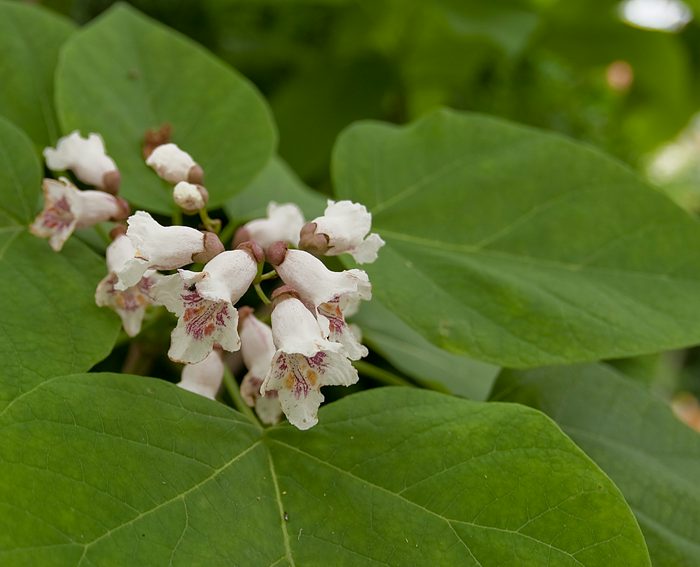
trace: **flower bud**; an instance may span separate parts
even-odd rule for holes
[[[187,182],[188,181],[181,181],[174,187],[173,196],[175,202],[185,213],[193,214],[200,210],[205,208],[208,201],[208,193],[205,187]]]
[[[225,249],[224,245],[216,234],[212,232],[203,232],[203,238],[204,250],[192,256],[192,261],[200,263],[206,263],[224,251]]]
[[[158,175],[163,179],[171,183],[176,184],[182,181],[187,181],[191,183],[200,184],[203,182],[203,170],[193,159],[188,153],[182,150],[175,143],[166,143],[155,148],[146,160],[146,164],[155,170]]]
[[[277,266],[283,263],[284,260],[288,251],[288,247],[287,242],[279,241],[272,244],[266,251],[266,258],[269,263],[274,266]]]
[[[104,142],[101,136],[95,133],[90,133],[87,138],[82,138],[77,130],[67,136],[60,138],[57,143],[55,148],[48,147],[44,149],[43,154],[48,168],[53,171],[60,171],[70,169],[80,181],[92,185],[114,195],[118,192],[120,181],[120,175],[116,164],[106,153]]]

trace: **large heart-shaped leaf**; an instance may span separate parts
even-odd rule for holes
[[[700,565],[700,436],[676,419],[667,404],[607,365],[593,364],[562,368],[549,368],[530,371],[505,373],[497,383],[493,397],[526,404],[546,412],[606,471],[619,487],[636,515],[645,536],[653,562],[658,566],[693,567]]]
[[[4,116],[23,129],[39,147],[52,144],[60,134],[54,110],[54,73],[60,48],[73,31],[73,26],[70,21],[43,9],[25,4],[0,0],[0,75],[3,79],[0,91],[0,115]]]
[[[319,426],[305,433],[286,425],[262,431],[230,409],[156,380],[127,376],[91,374],[57,378],[20,397],[0,417],[4,437],[0,450],[0,507],[6,520],[0,533],[0,558],[5,564],[78,565],[371,565],[490,565],[649,566],[649,560],[639,528],[619,492],[601,471],[542,414],[513,404],[481,404],[415,389],[383,388],[352,395],[321,410]]]
[[[7,121],[0,119],[0,272],[4,275],[0,280],[0,357],[4,363],[0,374],[0,409],[19,393],[28,390],[58,372],[66,373],[86,370],[107,355],[115,342],[119,326],[119,317],[95,306],[94,289],[105,273],[104,261],[86,246],[74,239],[68,242],[60,254],[53,252],[46,242],[28,233],[27,226],[33,217],[41,185],[41,169],[30,140]]]
[[[590,148],[557,136],[482,116],[441,110],[405,128],[376,123],[361,123],[346,130],[335,147],[334,170],[337,196],[365,203],[374,215],[374,229],[388,241],[377,262],[367,267],[378,300],[423,335],[441,347],[505,366],[518,367],[636,355],[697,343],[700,338],[700,224],[660,194],[650,189],[630,170]]]
[[[56,95],[58,112],[64,132],[79,128],[83,133],[100,132],[122,173],[123,195],[136,205],[167,214],[173,207],[170,191],[145,164],[141,152],[141,144],[146,130],[168,123],[172,126],[172,139],[204,167],[211,208],[220,205],[247,185],[266,164],[274,152],[276,134],[269,110],[264,100],[249,82],[196,44],[121,3],[75,34],[63,49],[57,73]]]
[[[352,322],[360,326],[364,342],[380,353],[399,370],[423,384],[430,386],[436,384],[446,388],[449,392],[476,400],[483,400],[487,399],[494,381],[499,372],[499,367],[472,359],[466,356],[449,352],[434,345],[408,326],[397,316],[376,300],[362,305],[358,314],[352,318]]]

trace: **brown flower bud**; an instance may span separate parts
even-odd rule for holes
[[[238,245],[235,249],[244,250],[249,252],[254,261],[259,264],[265,260],[265,255],[263,249],[254,241],[245,241]]]
[[[204,250],[198,254],[194,254],[192,258],[194,262],[202,263],[206,263],[225,250],[224,245],[216,234],[212,232],[203,232],[204,246]]]
[[[279,266],[284,260],[286,256],[288,248],[288,244],[283,241],[278,241],[274,243],[267,249],[266,254],[267,261],[274,266]]]
[[[329,237],[325,234],[316,234],[317,224],[313,222],[309,222],[303,226],[300,232],[299,248],[317,256],[326,254],[329,248]]]

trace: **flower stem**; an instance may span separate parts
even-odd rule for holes
[[[271,302],[262,289],[259,282],[254,284],[254,288],[258,296],[264,304],[268,305],[272,303]]]
[[[225,368],[224,373],[224,384],[233,401],[234,407],[256,426],[261,427],[261,424],[257,417],[250,407],[245,403],[240,394],[240,389],[231,372],[228,368]]]
[[[173,211],[171,219],[172,225],[179,226],[183,224],[183,219],[182,210],[178,207],[176,207]]]
[[[199,215],[202,222],[206,230],[216,233],[218,235],[221,229],[221,220],[217,219],[211,219],[208,214],[206,208],[199,209]]]
[[[219,237],[226,247],[228,242],[232,239],[234,231],[237,227],[236,222],[229,221],[219,234]]]
[[[276,278],[277,277],[277,273],[274,269],[270,271],[265,273],[258,276],[256,279],[257,282],[260,282]]]
[[[353,364],[360,373],[376,380],[382,383],[389,385],[408,386],[415,387],[416,385],[406,379],[386,370],[365,361],[358,360],[353,362]]]

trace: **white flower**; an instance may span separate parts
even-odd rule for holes
[[[250,221],[237,230],[235,241],[236,243],[248,240],[256,241],[262,248],[266,248],[277,241],[284,241],[294,246],[298,246],[300,230],[304,224],[303,213],[296,204],[288,203],[279,205],[274,202],[269,202],[267,209],[267,218]]]
[[[203,170],[193,159],[188,153],[182,150],[175,143],[167,143],[158,146],[154,149],[146,160],[146,164],[155,170],[158,175],[163,179],[173,184],[176,184],[182,181],[187,181],[191,183],[200,184],[203,182]]]
[[[274,343],[277,349],[273,358],[271,367],[261,387],[261,393],[265,395],[272,390],[277,392],[282,408],[290,423],[303,431],[317,424],[317,411],[324,398],[319,389],[325,385],[350,385],[358,381],[357,372],[346,357],[341,354],[342,345],[324,339],[315,317],[299,300],[288,294],[278,296],[272,315],[272,328]]]
[[[128,260],[124,264],[117,272],[119,281],[115,288],[122,290],[135,285],[148,269],[160,269],[164,270],[175,269],[191,263],[207,252],[209,243],[207,237],[210,233],[203,233],[193,228],[181,226],[162,226],[147,213],[143,211],[138,211],[128,219],[128,229],[126,235],[131,241],[134,247],[134,256]],[[219,240],[212,234],[211,243],[212,250],[217,243],[220,251],[224,249]]]
[[[344,348],[345,354],[352,360],[358,360],[368,355],[368,351],[366,347],[360,343],[360,338],[357,334],[345,320],[345,316],[349,316],[356,311],[356,303],[346,295],[342,297],[335,297],[331,301],[320,304],[317,308],[318,318],[318,322],[325,337],[334,342],[340,343]]]
[[[116,237],[114,241],[107,247],[106,256],[108,275],[98,284],[95,294],[95,301],[98,306],[105,306],[114,310],[121,318],[123,327],[128,336],[132,337],[139,334],[146,307],[154,301],[151,295],[154,284],[163,276],[152,270],[147,271],[138,283],[124,290],[119,290],[114,287],[118,281],[116,271],[127,261],[133,257],[134,251],[133,245],[127,237],[123,234]]]
[[[263,423],[272,424],[278,423],[283,413],[276,391],[270,391],[262,396],[260,392],[260,387],[271,366],[272,359],[276,351],[273,340],[272,331],[270,327],[256,318],[248,307],[241,311],[240,333],[242,358],[248,371],[241,383],[240,390],[241,396],[250,407],[254,407],[257,414]]]
[[[338,255],[344,253],[351,254],[358,264],[375,262],[379,250],[385,243],[377,233],[368,234],[371,228],[371,215],[363,205],[346,200],[335,202],[329,199],[324,215],[315,219],[306,225],[302,232],[301,247],[327,255]]]
[[[44,203],[44,208],[30,227],[30,231],[36,236],[49,239],[49,245],[58,252],[75,229],[92,226],[97,223],[109,220],[120,220],[126,218],[129,213],[128,204],[124,200],[104,192],[91,190],[81,191],[65,178],[58,180],[44,179],[43,183]]]
[[[120,175],[115,163],[106,153],[104,142],[101,136],[95,133],[90,133],[87,138],[82,138],[77,130],[66,136],[59,139],[55,148],[48,147],[44,149],[43,154],[48,168],[53,171],[72,170],[79,180],[114,194],[118,192],[120,181]]]
[[[217,350],[213,350],[208,356],[198,363],[190,364],[185,365],[182,371],[181,380],[177,385],[181,388],[208,398],[214,400],[220,388],[224,373],[224,365],[221,354]]]
[[[189,213],[194,213],[206,207],[208,200],[208,192],[203,186],[181,181],[173,188],[173,198],[177,206]]]
[[[281,243],[277,243],[268,249],[267,259],[275,268],[277,273],[284,282],[298,292],[301,298],[315,307],[338,298],[348,298],[343,301],[367,300],[371,299],[371,286],[366,272],[356,269],[334,272],[328,269],[321,260],[302,250],[289,250]]]
[[[247,290],[257,274],[257,261],[248,249],[221,252],[207,263],[200,273],[180,269],[177,275],[166,276],[154,288],[154,300],[178,316],[178,323],[171,336],[171,346],[167,356],[178,362],[195,363],[204,359],[217,343],[226,351],[233,352],[240,348],[240,339],[237,331],[238,315],[234,305]]]

